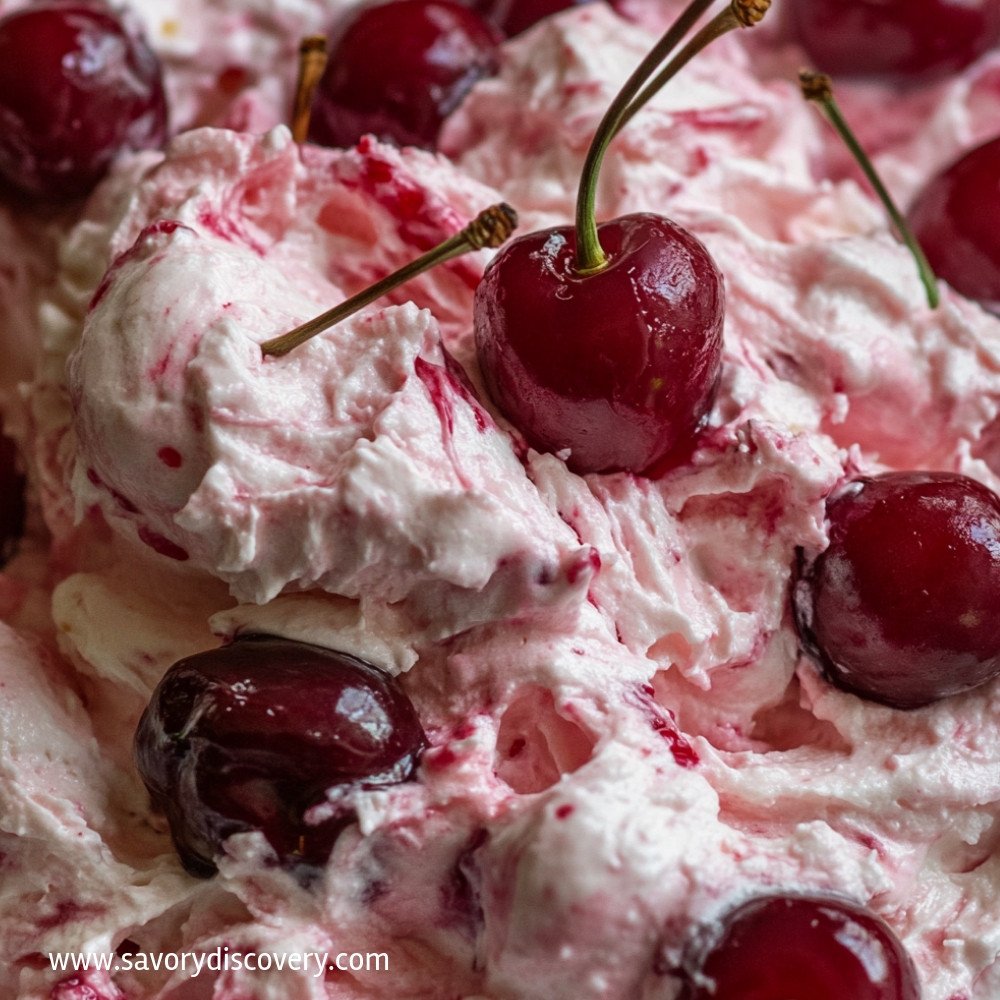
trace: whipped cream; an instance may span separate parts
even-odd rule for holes
[[[614,144],[600,194],[601,214],[656,209],[702,238],[727,278],[725,357],[719,396],[689,464],[659,479],[572,475],[560,457],[531,452],[483,394],[471,336],[471,300],[487,255],[470,256],[424,276],[284,359],[262,360],[258,346],[450,235],[500,194],[519,208],[525,228],[568,221],[585,146],[611,95],[648,47],[648,33],[598,4],[551,19],[505,45],[501,74],[478,85],[447,125],[441,157],[365,141],[349,152],[296,147],[282,128],[263,135],[202,128],[119,165],[61,246],[59,276],[39,311],[44,350],[28,397],[33,480],[52,538],[52,627],[31,640],[0,632],[0,666],[15,692],[4,710],[17,739],[0,787],[10,906],[0,908],[0,957],[18,970],[11,998],[51,997],[55,977],[28,958],[52,949],[116,948],[126,939],[144,950],[386,951],[390,974],[224,974],[213,985],[216,998],[411,996],[448,1000],[675,1000],[681,984],[672,974],[694,930],[762,891],[824,891],[848,896],[886,918],[918,964],[925,1000],[988,1000],[1000,994],[997,821],[1000,804],[1000,681],[914,712],[895,711],[834,689],[799,652],[787,600],[797,553],[823,550],[825,496],[857,471],[920,467],[958,470],[999,489],[1000,322],[946,289],[940,309],[928,310],[911,260],[854,180],[821,180],[833,143],[791,83],[760,77],[786,56],[781,35],[750,45],[728,38],[693,63]],[[343,648],[399,675],[431,739],[417,782],[354,794],[359,823],[342,835],[321,878],[307,889],[272,862],[261,835],[231,837],[212,881],[185,876],[128,760],[132,727],[158,678],[173,660],[252,630]],[[91,987],[103,1000],[184,995],[180,975],[131,973]],[[935,91],[934,119],[957,115],[991,58]],[[915,131],[881,152],[922,168]]]

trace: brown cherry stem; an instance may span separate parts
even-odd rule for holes
[[[305,142],[308,134],[312,105],[316,88],[324,72],[327,60],[326,41],[325,36],[309,36],[302,40],[299,50],[299,66],[291,122],[292,138],[298,143]]]
[[[895,226],[900,237],[912,254],[931,309],[936,309],[941,299],[936,277],[919,243],[882,182],[870,160],[847,123],[833,95],[832,82],[828,75],[804,69],[799,72],[800,89],[805,98],[819,105],[825,116],[847,146],[878,196]]]
[[[501,202],[482,211],[465,228],[418,258],[329,310],[286,333],[260,344],[263,356],[281,356],[325,330],[335,325],[395,288],[432,267],[471,251],[498,247],[509,238],[517,224],[517,214],[511,206]]]

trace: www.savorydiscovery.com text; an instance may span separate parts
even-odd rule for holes
[[[206,972],[250,971],[257,972],[285,971],[311,974],[318,979],[330,972],[389,972],[389,954],[382,952],[302,952],[296,953],[242,952],[221,946],[212,951],[199,953],[185,952],[145,952],[92,954],[88,953],[49,953],[47,957],[52,970],[58,972],[104,971],[113,973],[132,972],[187,972],[192,978]]]

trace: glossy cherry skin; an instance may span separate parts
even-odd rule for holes
[[[898,472],[854,479],[827,501],[830,545],[812,564],[804,567],[796,585],[795,608],[800,638],[834,683],[867,699],[900,708],[915,708],[976,687],[1000,672],[1000,498],[982,484],[958,474],[937,472]]]
[[[14,187],[34,197],[56,200],[85,194],[98,182],[118,152],[160,146],[166,135],[167,111],[159,62],[145,40],[129,31],[104,4],[52,0],[17,10],[0,19],[0,174]]]
[[[18,540],[23,533],[25,517],[25,480],[18,467],[16,449],[12,440],[4,435],[0,428],[0,567],[10,557]]]
[[[475,294],[475,335],[482,376],[495,403],[538,451],[559,453],[569,448],[569,468],[581,473],[617,471],[646,472],[689,444],[712,402],[721,369],[724,290],[722,277],[705,247],[691,234],[661,216],[643,212],[604,223],[597,231],[610,265],[597,273],[581,277],[574,268],[575,228],[565,227],[532,233],[508,243],[490,263]]]
[[[165,674],[140,722],[135,739],[136,764],[156,807],[166,814],[176,848],[186,868],[195,875],[210,875],[226,838],[235,833],[260,829],[284,862],[317,866],[324,863],[337,836],[352,816],[345,807],[315,826],[306,821],[305,811],[324,800],[327,790],[395,784],[410,779],[426,740],[413,706],[391,676],[352,656],[315,646],[267,636],[252,636],[180,661]]]
[[[1000,0],[981,0],[977,3],[957,0],[798,0],[788,7],[794,31],[816,68],[838,77],[867,76],[894,82],[922,81],[961,70],[1000,40]]]
[[[587,3],[595,0],[487,0],[477,5],[477,9],[507,37],[513,37],[525,31],[543,19],[567,9]]]
[[[477,80],[496,71],[500,36],[496,29],[470,8],[455,0],[391,0],[385,3],[357,8],[340,27],[315,97],[309,133],[310,140],[327,146],[348,147],[367,133],[398,144],[434,149],[443,119],[452,112]]]
[[[1000,242],[997,238],[1000,226],[1000,137],[974,149],[932,179],[915,199],[908,212],[908,221],[936,274],[958,291],[994,312],[1000,313]]]
[[[769,895],[754,899],[725,914],[716,933],[692,952],[684,974],[687,979],[679,1000],[885,1000],[920,1000],[919,980],[912,961],[890,928],[867,909],[838,898],[819,896]],[[710,988],[701,977],[713,981]]]

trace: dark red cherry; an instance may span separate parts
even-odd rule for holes
[[[923,80],[961,70],[1000,40],[1000,0],[818,0],[797,0],[787,6],[795,34],[817,68],[835,76],[869,76],[896,82]]]
[[[595,0],[487,0],[477,5],[477,9],[507,37],[516,36],[543,19],[567,9],[594,1]]]
[[[14,11],[0,20],[0,175],[16,188],[40,198],[58,199],[86,194],[99,180],[119,151],[159,146],[166,135],[166,104],[158,60],[144,39],[131,32],[104,4],[50,0]]]
[[[394,784],[411,778],[426,740],[413,706],[393,678],[359,659],[321,647],[257,635],[179,661],[165,674],[140,722],[135,739],[136,761],[155,807],[165,812],[180,859],[192,874],[210,875],[225,839],[235,833],[260,829],[282,859],[293,864],[323,865],[340,830],[351,820],[345,806],[317,825],[307,821],[306,811],[325,800],[327,790]]]
[[[1000,242],[997,238],[1000,220],[1000,137],[974,149],[931,180],[914,201],[908,213],[908,221],[937,276],[945,280],[956,290],[994,312],[1000,313]]]
[[[19,468],[15,446],[12,440],[4,435],[0,427],[0,567],[9,558],[17,541],[23,533],[25,517],[25,480]]]
[[[919,1000],[920,991],[915,965],[889,927],[868,910],[850,902],[822,896],[767,895],[745,903],[724,915],[719,926],[692,949],[682,973],[686,981],[678,1000],[891,1000]]]
[[[978,686],[1000,673],[1000,498],[979,482],[958,474],[938,472],[895,472],[853,480],[828,500],[829,547],[801,571],[796,587],[796,619],[802,641],[834,683],[863,697],[901,708],[914,708]]]
[[[494,401],[534,448],[547,452],[570,451],[568,465],[577,472],[648,471],[688,444],[711,404],[720,372],[724,305],[723,279],[707,250],[693,235],[661,216],[643,212],[601,224],[598,236],[610,263],[601,271],[583,277],[575,268],[575,228],[565,227],[532,233],[508,243],[490,263],[475,295],[475,334],[482,376]]]
[[[343,147],[354,145],[366,132],[401,145],[413,145],[434,149],[443,119],[454,110],[477,79],[497,71],[499,33],[473,10],[456,0],[391,0],[385,3],[357,8],[340,27],[315,97],[308,138],[323,145]]]

